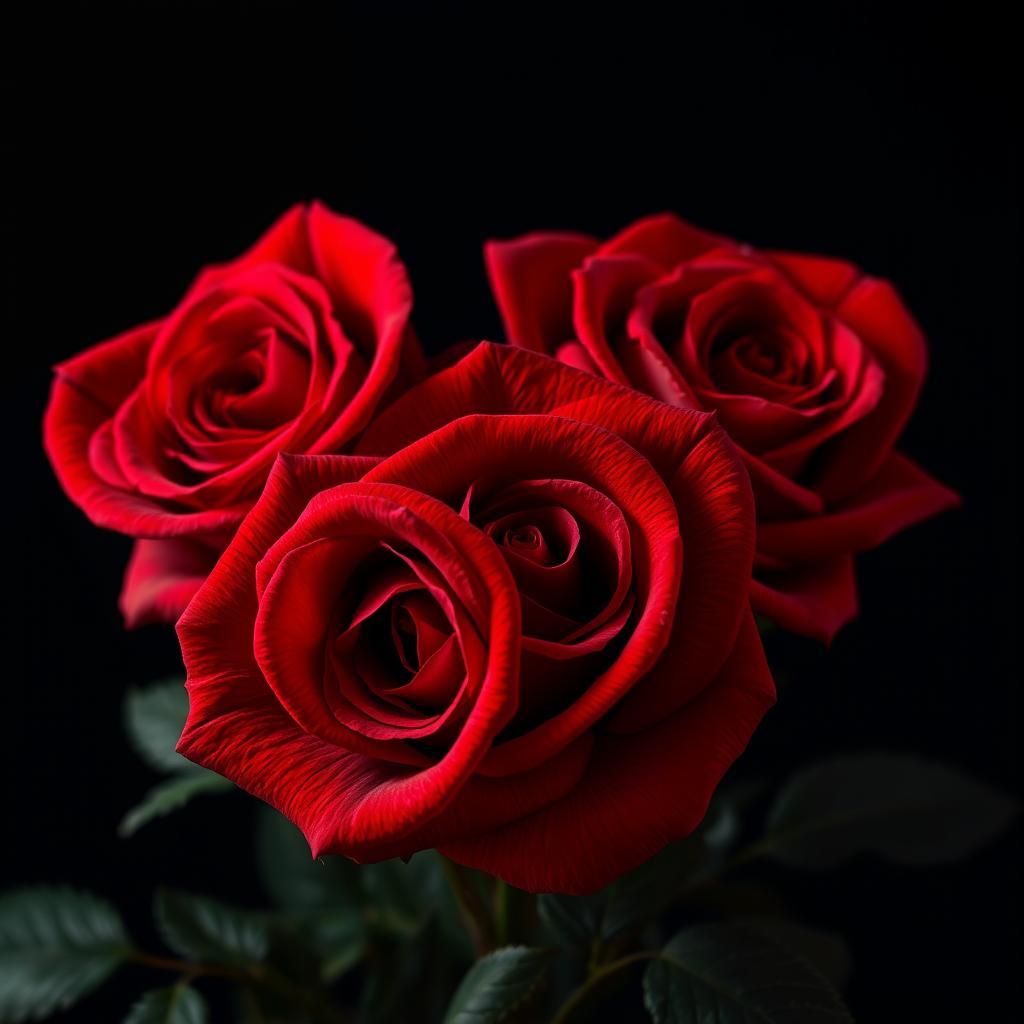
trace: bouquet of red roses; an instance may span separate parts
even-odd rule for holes
[[[56,888],[17,889],[0,900],[0,1021],[35,1020],[84,996],[120,966],[135,963],[172,981],[143,995],[125,1021],[197,1024],[229,993],[240,1019],[258,1021],[706,1021],[848,1021],[841,991],[850,963],[841,938],[805,927],[734,884],[734,873],[761,857],[803,870],[826,870],[864,851],[903,864],[942,864],[966,855],[995,835],[1013,814],[1012,802],[952,767],[899,752],[864,752],[804,766],[775,787],[730,771],[777,696],[761,636],[780,630],[827,642],[857,614],[854,556],[959,500],[895,448],[926,376],[926,342],[892,286],[836,258],[755,249],[664,214],[638,221],[607,241],[558,231],[486,244],[486,264],[507,337],[424,354],[411,323],[412,286],[391,242],[317,203],[289,211],[241,258],[203,270],[169,315],[93,347],[57,367],[44,427],[46,450],[65,492],[95,524],[136,538],[119,602],[127,625],[175,623],[187,677],[129,693],[125,723],[142,758],[167,776],[123,819],[126,836],[199,794],[242,789],[264,803],[257,846],[273,910],[255,911],[168,889],[157,893],[154,916],[169,953],[140,951],[113,906],[91,894]]]

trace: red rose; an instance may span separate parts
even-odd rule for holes
[[[350,444],[383,399],[419,375],[419,347],[408,326],[412,290],[392,244],[363,225],[316,204],[291,209],[242,258],[203,271],[170,316],[107,341],[58,366],[44,422],[44,444],[62,487],[95,523],[138,538],[125,579],[120,603],[129,626],[178,616],[261,491],[278,452],[332,452]]]
[[[712,409],[741,450],[752,481],[757,508],[758,536],[752,597],[755,609],[790,629],[827,640],[858,611],[852,554],[881,543],[896,531],[956,504],[959,499],[892,448],[915,404],[926,369],[925,339],[889,283],[866,276],[848,262],[816,256],[757,251],[665,215],[641,220],[607,242],[577,234],[541,233],[485,246],[488,271],[509,341],[638,389],[672,405]]]
[[[262,496],[177,625],[188,676],[190,713],[178,750],[273,804],[301,827],[316,854],[331,852],[370,862],[431,847],[527,889],[583,892],[597,889],[698,825],[716,785],[775,697],[747,601],[755,528],[748,480],[733,446],[708,414],[677,409],[542,357],[502,346],[482,345],[461,361],[408,393],[373,423],[359,444],[365,455],[280,458]]]

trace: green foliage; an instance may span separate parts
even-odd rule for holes
[[[530,1000],[544,980],[551,954],[549,950],[520,946],[512,946],[498,949],[477,961],[464,977],[452,999],[444,1019],[445,1024],[498,1024]]]
[[[312,858],[308,843],[301,833],[288,819],[266,804],[258,807],[256,858],[264,888],[274,904],[284,912],[320,911],[358,905],[362,896],[358,865],[341,857]]]
[[[848,945],[842,936],[833,932],[811,927],[784,919],[750,918],[741,922],[811,964],[839,993],[845,990],[852,972],[852,958]]]
[[[455,985],[457,976],[452,966],[449,954],[441,940],[441,930],[435,917],[428,917],[423,925],[409,936],[381,934],[377,936],[373,955],[368,962],[360,1003],[360,1019],[367,1024],[407,1024],[410,1006],[416,1006],[417,1021],[438,1021]]]
[[[839,995],[851,972],[851,957],[841,937],[783,919],[784,899],[758,899],[748,882],[718,876],[761,855],[799,867],[829,867],[867,850],[904,864],[939,864],[967,855],[1003,828],[1017,810],[1013,802],[951,767],[907,755],[871,754],[835,758],[801,772],[785,785],[769,809],[767,834],[737,855],[733,849],[750,830],[744,811],[760,798],[761,787],[739,784],[719,791],[698,834],[670,846],[596,895],[581,897],[543,895],[536,907],[482,873],[454,866],[433,851],[362,867],[335,855],[314,859],[302,834],[284,817],[263,805],[258,809],[257,862],[274,911],[253,912],[202,896],[160,889],[153,904],[158,931],[181,960],[135,953],[115,910],[99,898],[67,889],[25,889],[0,898],[0,1024],[42,1019],[97,987],[118,965],[132,958],[179,974],[177,984],[145,993],[130,1010],[124,1024],[207,1024],[204,998],[188,984],[197,976],[234,989],[242,1015],[288,1024],[348,1019],[357,1002],[359,1024],[407,1024],[411,1012],[425,1024],[500,1024],[545,1019],[556,1009],[559,1023],[602,1019],[603,999],[643,975],[643,1001],[655,1024],[714,1021],[718,1024],[840,1024],[851,1019]],[[121,825],[124,835],[200,793],[230,788],[230,783],[169,753],[184,717],[183,689],[174,682],[134,693],[125,708],[133,741],[151,765],[170,774]],[[734,922],[686,927],[659,950],[669,908],[685,898]],[[510,943],[475,960],[474,942],[481,948]]]
[[[436,919],[441,940],[450,951],[451,958],[457,962],[472,959],[473,949],[441,855],[432,849],[416,853],[408,862],[396,859],[365,866],[361,871],[364,895],[364,906],[373,926],[381,929],[410,934],[421,928],[427,919]],[[478,873],[470,873],[480,898],[489,899],[494,880]]]
[[[61,887],[33,887],[13,891],[0,897],[0,1021],[7,1023],[41,1019],[68,1007],[101,984],[131,954],[131,944],[117,910],[95,895]]]
[[[187,716],[188,706],[187,694],[182,679],[172,679],[127,692],[123,709],[125,728],[132,745],[141,758],[154,770],[172,776],[148,790],[141,802],[126,813],[119,826],[119,834],[126,839],[144,825],[185,805],[196,795],[226,792],[234,788],[230,781],[189,761],[177,753],[175,749]]]
[[[707,860],[707,850],[703,840],[697,835],[669,846],[635,870],[627,874],[596,895],[581,897],[548,894],[541,896],[538,905],[540,916],[551,936],[559,942],[585,948],[595,939],[604,942],[655,919],[677,898],[684,884]]]
[[[142,760],[154,770],[161,773],[184,771],[194,767],[189,761],[176,752],[175,748],[182,731],[188,712],[188,699],[183,679],[177,678],[154,683],[144,688],[129,690],[125,698],[123,713],[126,732],[132,745]]]
[[[264,915],[224,905],[210,898],[161,888],[157,893],[154,905],[154,917],[163,939],[172,950],[191,960],[246,967],[264,960],[269,946],[269,927]]]
[[[797,868],[831,868],[862,852],[872,852],[900,864],[931,865],[957,861],[975,851],[1001,831],[1017,812],[1016,803],[953,767],[910,755],[871,753],[838,757],[816,764],[795,776],[779,793],[769,813],[767,834],[759,845],[772,858]]]
[[[193,988],[182,982],[174,986],[150,991],[143,995],[133,1006],[124,1020],[122,1024],[207,1024],[208,1012],[205,1002],[200,994]]]
[[[753,928],[736,925],[704,925],[681,930],[646,968],[643,981],[645,1005],[655,1024],[692,1024],[696,1021],[713,1021],[717,1024],[838,1024],[852,1020],[839,995],[808,962]]]
[[[367,930],[361,915],[349,912],[338,912],[320,918],[310,924],[314,944],[322,957],[320,972],[322,980],[329,983],[344,975],[358,964],[367,951]]]
[[[140,828],[154,819],[166,815],[188,803],[193,797],[199,794],[224,792],[235,788],[230,781],[206,769],[194,767],[192,770],[183,771],[151,788],[140,803],[126,813],[119,826],[119,834],[124,838],[130,837]]]
[[[323,926],[347,933],[353,940],[346,944],[351,954],[357,943],[357,926],[350,921],[353,915],[359,918],[365,931],[408,938],[418,933],[430,915],[437,916],[442,933],[457,959],[469,958],[471,949],[438,854],[434,851],[419,852],[406,863],[398,859],[360,866],[340,856],[312,857],[308,843],[297,828],[279,813],[264,805],[259,811],[257,826],[257,861],[263,885],[275,905],[295,920],[314,925],[306,934],[315,935],[324,915],[329,915]],[[339,963],[344,963],[347,955],[342,953]]]

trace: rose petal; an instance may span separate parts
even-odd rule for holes
[[[316,851],[333,850],[371,855],[397,842],[410,851],[409,836],[444,811],[470,779],[474,766],[514,710],[518,667],[519,617],[510,576],[495,545],[455,513],[404,488],[360,485],[363,501],[401,500],[414,514],[441,518],[445,536],[464,547],[466,571],[479,572],[493,603],[480,611],[489,621],[490,672],[464,728],[441,761],[418,770],[368,759],[304,733],[283,710],[258,669],[252,650],[252,633],[257,611],[255,561],[291,524],[311,494],[361,475],[366,463],[357,458],[292,458],[278,460],[265,492],[177,626],[189,676],[190,712],[178,750],[222,773],[278,807],[302,827]],[[403,522],[403,513],[397,511],[390,522]],[[581,766],[578,758],[569,771],[574,776]],[[323,501],[312,506],[323,514]]]
[[[641,679],[610,717],[609,728],[626,731],[646,728],[678,710],[710,684],[731,650],[738,630],[747,612],[747,588],[754,551],[752,499],[748,480],[737,453],[716,426],[696,442],[679,467],[667,479],[684,528],[684,568],[678,609],[668,648],[653,670]]]
[[[484,256],[491,288],[501,315],[506,338],[510,344],[551,355],[558,345],[574,336],[572,321],[572,288],[570,272],[581,264],[582,260],[597,247],[597,240],[582,234],[548,232],[528,235],[509,241],[489,241],[484,248]]]
[[[829,643],[841,627],[857,616],[858,604],[853,558],[846,555],[825,561],[778,571],[756,571],[751,586],[751,605],[755,612],[765,616],[787,630]]]
[[[716,678],[696,700],[660,724],[635,735],[598,735],[585,776],[567,795],[535,813],[474,839],[442,844],[441,851],[459,863],[495,874],[510,884],[528,891],[582,894],[597,891],[627,871],[639,865],[668,844],[691,833],[703,818],[711,796],[729,765],[737,758],[774,698],[774,688],[753,622],[748,612],[733,651]]]
[[[613,347],[625,331],[626,322],[637,290],[658,276],[658,265],[643,256],[627,255],[591,256],[584,260],[582,267],[572,272],[573,292],[573,321],[576,336],[604,377],[628,385],[629,381],[614,354]]]
[[[51,463],[63,489],[96,525],[141,537],[153,537],[202,534],[208,537],[229,536],[240,520],[243,511],[228,507],[183,514],[169,511],[163,503],[110,485],[107,472],[98,472],[93,463],[92,437],[110,423],[120,405],[142,380],[146,356],[161,325],[157,322],[130,331],[68,360],[57,367],[44,420],[44,444]]]
[[[665,707],[681,705],[710,680],[727,655],[746,605],[746,584],[753,558],[754,538],[752,505],[747,478],[735,449],[708,414],[673,408],[632,391],[517,349],[483,343],[457,364],[415,388],[379,417],[361,441],[359,450],[378,452],[393,451],[464,415],[467,410],[485,414],[544,412],[601,426],[619,436],[651,463],[662,478],[671,482],[676,501],[684,504],[687,535],[692,528],[700,540],[686,548],[680,623],[688,623],[677,632],[680,650],[690,650],[676,662],[681,674],[663,681],[657,689],[638,684],[631,713],[636,724],[656,718]],[[486,476],[483,464],[490,452],[466,427],[465,451],[482,463],[472,475]],[[418,476],[412,485],[429,490],[441,486],[435,466]],[[582,473],[599,460],[583,451],[575,455]],[[460,503],[466,488],[463,480],[461,491],[445,498]],[[488,422],[486,417],[473,417],[472,424]]]
[[[136,540],[126,571],[118,605],[129,629],[156,622],[175,622],[216,563],[217,552],[201,544],[185,539],[144,540]]]
[[[782,251],[770,251],[763,254],[765,259],[781,269],[794,284],[817,304],[829,310],[834,309],[862,275],[856,266],[844,260],[816,255]]]
[[[699,229],[671,213],[664,213],[640,219],[600,246],[599,254],[632,253],[642,255],[658,263],[666,271],[683,262],[719,247],[728,242],[725,238]]]
[[[469,484],[494,472],[493,451],[502,452],[501,470],[513,480],[535,476],[583,480],[619,507],[629,527],[638,615],[617,659],[607,671],[596,677],[583,698],[530,733],[492,748],[479,770],[488,774],[510,774],[532,768],[580,735],[620,700],[628,688],[654,664],[669,638],[666,624],[674,612],[681,567],[679,528],[675,506],[659,477],[637,451],[607,431],[560,416],[471,416],[458,419],[400,450],[367,474],[366,482],[388,481],[432,495],[454,507],[460,507]],[[604,382],[594,381],[620,398],[644,402],[658,410],[664,406]],[[572,372],[522,351],[509,348],[514,363],[522,359],[549,365],[558,376]],[[687,420],[686,427],[693,428],[689,413],[674,413]]]
[[[852,427],[837,439],[816,488],[828,502],[835,502],[856,493],[881,467],[915,406],[926,371],[927,353],[923,335],[890,283],[865,276],[848,292],[836,309],[836,314],[872,352],[884,375],[884,391],[873,413]]]
[[[231,270],[269,262],[279,263],[305,274],[311,274],[313,270],[310,254],[307,221],[307,209],[304,204],[296,204],[287,211],[241,256],[227,264]]]
[[[907,458],[892,452],[875,477],[855,497],[819,516],[782,522],[764,522],[758,526],[758,550],[775,558],[803,562],[826,558],[843,553],[861,551],[877,546],[906,527],[959,504],[960,499],[955,493],[937,482]]]

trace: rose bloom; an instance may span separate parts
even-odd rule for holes
[[[957,497],[892,448],[916,402],[927,367],[923,335],[889,283],[865,275],[845,261],[811,255],[759,251],[696,228],[669,214],[641,220],[606,242],[584,235],[543,232],[485,246],[487,268],[509,341],[634,388],[676,406],[711,409],[739,447],[753,484],[758,518],[757,551],[752,597],[755,609],[788,629],[827,640],[858,612],[853,554],[881,543],[896,531],[958,503]]]
[[[595,891],[699,825],[715,787],[775,698],[747,595],[756,533],[749,482],[735,448],[710,414],[676,408],[533,353],[483,343],[458,363],[410,391],[374,421],[351,456],[281,456],[263,494],[178,623],[191,707],[178,750],[278,808],[303,830],[315,854],[339,853],[362,862],[407,855],[428,846],[531,891]]]
[[[58,365],[44,422],[44,445],[63,489],[94,523],[137,538],[119,602],[129,625],[177,618],[262,490],[278,452],[327,452],[345,449],[366,424],[376,407],[420,376],[421,355],[408,323],[413,294],[392,243],[362,225],[316,203],[290,209],[243,257],[203,270],[171,315],[104,342]]]

